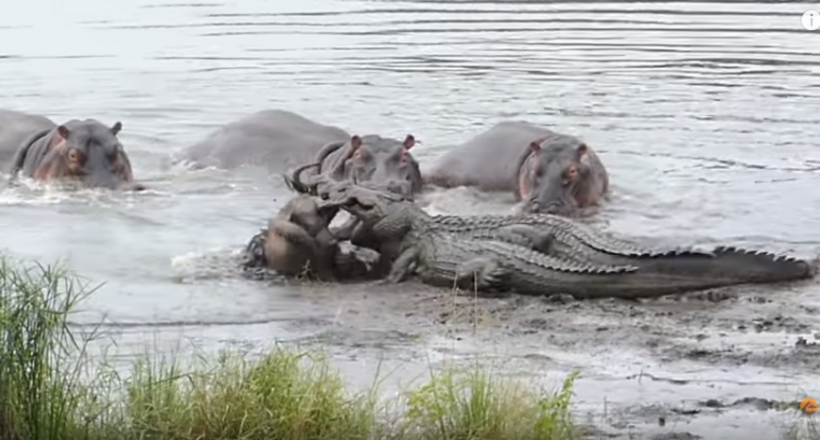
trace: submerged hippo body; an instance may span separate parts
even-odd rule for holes
[[[41,181],[75,181],[87,187],[142,189],[142,185],[134,184],[132,167],[129,158],[117,136],[123,125],[118,121],[109,127],[94,119],[72,120],[60,125],[42,116],[9,110],[0,110],[0,163],[13,179],[19,175]]]
[[[498,124],[448,152],[425,174],[425,182],[442,187],[473,186],[485,191],[512,191],[516,201],[524,200],[523,211],[572,216],[577,215],[580,209],[598,204],[608,191],[608,173],[594,151],[583,141],[574,136],[558,133],[526,121],[505,121]]]
[[[262,166],[272,173],[280,173],[289,168],[312,160],[322,147],[334,141],[343,141],[351,136],[347,132],[339,128],[318,123],[295,113],[283,110],[264,110],[250,115],[221,127],[199,142],[183,150],[180,158],[190,162],[197,168],[213,167],[232,169],[248,165]]]

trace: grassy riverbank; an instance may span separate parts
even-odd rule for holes
[[[543,394],[512,381],[497,378],[482,370],[436,372],[430,381],[386,404],[378,399],[378,390],[353,394],[346,392],[341,378],[319,353],[293,351],[278,346],[260,360],[250,361],[235,353],[227,353],[217,359],[201,360],[185,370],[179,364],[145,356],[135,361],[127,378],[87,354],[88,341],[96,335],[85,330],[72,332],[68,324],[69,315],[92,290],[85,287],[76,276],[60,268],[18,264],[0,255],[0,440],[150,439],[165,440],[262,439],[266,440],[361,439],[432,440],[565,439],[578,437],[568,410],[574,375],[567,378],[559,392]]]

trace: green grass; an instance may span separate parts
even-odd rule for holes
[[[427,440],[566,439],[578,437],[569,409],[575,373],[569,376],[557,393],[535,392],[516,382],[496,376],[479,367],[467,370],[449,369],[433,373],[429,381],[389,402],[380,401],[377,387],[358,393],[348,393],[340,376],[320,352],[295,350],[277,346],[259,360],[251,361],[236,352],[226,352],[214,358],[200,357],[189,368],[156,356],[144,356],[135,361],[128,376],[122,377],[102,359],[87,355],[88,343],[99,335],[93,330],[76,336],[66,322],[81,300],[94,291],[63,269],[18,263],[0,256],[0,440],[90,439],[159,440],[267,440],[360,439]]]

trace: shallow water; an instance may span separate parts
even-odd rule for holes
[[[425,332],[408,324],[407,332],[425,336],[408,340],[388,332],[370,300],[325,293],[314,297],[298,288],[273,286],[236,277],[231,257],[288,197],[280,178],[257,171],[190,171],[172,164],[169,156],[232,120],[263,109],[282,108],[362,134],[373,132],[400,138],[411,132],[422,142],[413,151],[424,167],[445,150],[504,119],[525,119],[584,137],[610,169],[613,197],[597,217],[603,227],[626,234],[682,242],[743,244],[805,257],[820,253],[820,192],[816,191],[820,170],[820,33],[803,30],[799,16],[812,5],[797,3],[398,1],[313,0],[309,2],[183,2],[140,0],[123,3],[84,0],[56,9],[44,2],[20,3],[0,15],[0,107],[43,114],[57,121],[78,117],[123,122],[122,138],[138,174],[153,190],[137,196],[22,188],[0,192],[2,247],[18,257],[65,261],[93,281],[107,283],[86,303],[87,319],[117,323],[119,338],[136,343],[157,332],[170,343],[184,336],[204,346],[261,346],[275,339],[296,340],[318,334],[333,334],[339,362],[354,382],[370,380],[361,370],[380,355],[418,372],[425,368],[423,353],[440,353],[439,360],[466,353],[493,352],[490,335],[462,335],[456,351],[431,320]],[[544,335],[502,339],[507,358],[544,351],[557,360],[521,366],[521,374],[550,370],[558,377],[572,365],[589,365],[589,374],[578,390],[581,407],[600,410],[603,389],[628,416],[628,406],[727,397],[793,398],[795,382],[816,388],[790,369],[777,380],[787,385],[768,385],[786,361],[741,370],[706,364],[678,364],[638,349],[613,348],[604,354],[563,352],[543,340]],[[431,211],[467,212],[509,209],[508,201],[456,189],[428,197]],[[671,385],[663,381],[637,386],[625,377],[645,369],[659,375],[694,375],[716,381],[725,369],[748,378],[752,385]],[[820,294],[810,286],[795,293],[789,304],[759,310],[740,303],[722,308],[727,321],[820,305]],[[682,429],[714,435],[717,425],[739,435],[762,432],[760,411]],[[805,309],[799,330],[808,335],[818,330],[817,314]],[[779,347],[794,344],[794,331],[760,343]],[[755,344],[734,333],[721,340],[757,352]],[[409,320],[396,311],[394,328]]]

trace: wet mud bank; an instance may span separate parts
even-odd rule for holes
[[[758,438],[779,438],[795,411],[783,411],[803,397],[820,394],[815,372],[820,368],[820,332],[818,326],[817,283],[813,280],[789,284],[724,288],[641,301],[610,299],[578,301],[566,296],[531,297],[512,294],[501,297],[478,297],[466,292],[450,292],[411,282],[393,286],[370,283],[335,285],[306,283],[299,288],[305,300],[318,307],[325,307],[328,319],[318,334],[305,339],[330,345],[341,368],[354,383],[370,383],[379,368],[401,378],[415,377],[440,365],[478,362],[492,367],[496,372],[532,381],[533,385],[554,387],[575,367],[582,371],[576,383],[575,410],[581,422],[589,425],[592,437],[617,438]]]

